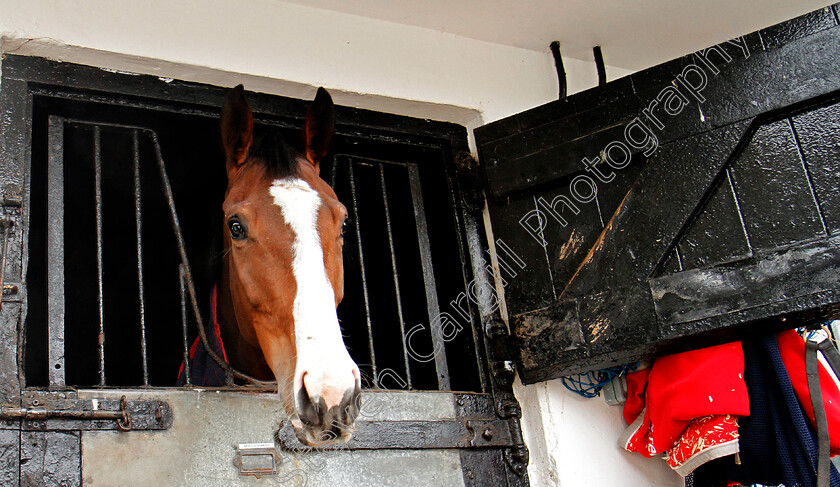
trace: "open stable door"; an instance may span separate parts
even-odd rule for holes
[[[756,331],[766,332],[821,321],[840,310],[840,70],[840,31],[834,6],[746,35],[476,129],[483,181],[496,246],[521,378],[529,383],[728,341]]]

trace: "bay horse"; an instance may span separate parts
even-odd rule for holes
[[[276,379],[283,404],[299,439],[308,445],[348,441],[360,406],[360,372],[344,345],[336,309],[343,297],[343,236],[348,214],[333,190],[319,175],[319,164],[328,155],[335,125],[334,104],[327,91],[320,87],[306,114],[299,141],[288,141],[278,136],[255,137],[253,113],[245,98],[243,85],[228,91],[221,114],[221,136],[226,159],[227,185],[223,206],[224,220],[224,254],[220,279],[217,285],[217,317],[228,360],[233,367],[256,378]]]

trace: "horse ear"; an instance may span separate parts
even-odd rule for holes
[[[314,166],[319,173],[319,162],[327,156],[335,130],[335,119],[334,106],[331,96],[322,86],[317,92],[315,98],[307,112],[302,134],[306,157]]]
[[[253,139],[253,113],[244,96],[244,87],[240,84],[228,92],[222,109],[221,122],[222,139],[227,161],[228,168],[236,167],[244,163],[247,158]]]

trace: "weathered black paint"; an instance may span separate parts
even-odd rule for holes
[[[840,173],[834,163],[840,159],[840,144],[826,142],[832,140],[840,130],[840,104],[836,104],[792,117],[793,127],[800,143],[801,153],[811,178],[815,195],[829,233],[834,234],[840,231]]]
[[[516,245],[517,253],[525,262],[525,270],[517,273],[516,278],[511,278],[506,274],[502,276],[506,281],[505,293],[523,297],[521,299],[508,301],[509,312],[515,314],[549,305],[557,297],[552,284],[551,270],[548,264],[548,259],[544,249],[536,240],[527,235],[523,238],[519,220],[522,216],[533,210],[537,210],[537,200],[534,195],[512,200],[508,206],[511,211],[491,213],[491,220],[495,238]]]
[[[519,352],[520,376],[528,383],[733,339],[748,331],[780,329],[823,318],[838,310],[840,284],[833,237],[840,229],[840,75],[840,29],[835,5],[681,58],[476,129],[494,232],[515,248],[528,265],[522,276],[508,280],[505,293]],[[542,209],[547,223],[535,238],[518,221],[539,201],[570,194],[569,181],[584,174],[596,180],[595,172],[586,172],[581,158],[595,159],[611,141],[627,142],[624,130],[637,117],[652,129],[659,148],[633,147],[633,163],[615,171],[602,161],[596,168],[615,179],[597,182],[598,192],[595,202],[578,204],[579,214],[563,213],[564,226]],[[704,89],[680,91],[687,100],[676,115],[659,114],[660,128],[642,110],[699,66],[706,75]],[[806,247],[816,261],[808,263],[797,257]],[[771,277],[762,266],[782,266]],[[763,289],[763,277],[776,283]]]
[[[725,43],[717,46],[732,59],[727,64],[715,53],[708,54],[708,60],[721,71],[715,77],[699,59],[700,54],[686,56],[568,97],[564,102],[554,102],[476,129],[476,137],[485,169],[489,194],[497,198],[541,184],[550,183],[565,175],[582,170],[581,157],[566,156],[566,150],[550,151],[568,144],[573,148],[589,145],[586,156],[595,157],[603,146],[596,138],[603,138],[605,130],[622,131],[625,124],[637,116],[690,64],[702,65],[709,74],[708,85],[701,93],[705,100],[698,109],[697,100],[689,96],[689,103],[678,116],[662,117],[664,128],[658,137],[661,144],[789,106],[798,102],[833,92],[840,79],[840,74],[834,67],[840,47],[840,36],[836,25],[804,37],[795,37],[787,43],[765,49],[755,41],[763,34],[755,33],[744,36],[744,41],[750,50],[748,59],[740,47]],[[782,25],[808,21],[796,19]],[[535,154],[545,152],[547,157],[539,158]],[[537,122],[524,121],[533,116]]]
[[[807,13],[790,21],[775,25],[761,30],[761,35],[765,48],[768,49],[781,46],[795,40],[835,26],[837,22],[831,6],[822,9]]]
[[[805,171],[789,122],[785,119],[758,127],[750,142],[746,146],[743,152],[731,165],[732,180],[751,245],[756,248],[772,248],[819,236],[826,236],[810,185],[808,175]]]
[[[507,485],[512,486],[527,485],[527,481],[521,477],[513,475],[508,475],[509,469],[506,468],[502,450],[489,451],[481,450],[460,450],[461,461],[464,472],[464,483],[465,487],[477,487],[491,485]]]
[[[838,273],[840,269],[840,237],[821,239],[758,254],[750,258],[731,263],[701,268],[659,277],[649,281],[659,323],[668,332],[705,319],[769,305],[807,296],[838,292]]]
[[[679,257],[672,261],[678,267],[669,269],[663,268],[662,273],[667,274],[681,270],[687,270],[710,265],[720,262],[735,260],[749,256],[751,251],[746,232],[744,231],[737,201],[728,171],[726,177],[715,190],[705,207],[685,233],[674,252],[679,251]]]
[[[592,252],[580,263],[577,274],[563,292],[575,296],[585,296],[601,290],[634,284],[653,274],[685,223],[691,216],[699,202],[712,190],[719,179],[731,153],[735,150],[747,130],[748,122],[741,122],[664,146],[646,163],[636,183],[630,188],[618,210],[606,226]]]

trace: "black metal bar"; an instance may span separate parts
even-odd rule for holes
[[[187,82],[173,83],[161,83],[157,76],[140,75],[128,76],[116,73],[107,73],[97,68],[6,53],[3,64],[4,77],[12,83],[22,80],[28,81],[27,93],[75,100],[100,102],[109,105],[213,118],[219,117],[219,104],[226,92],[225,88]],[[417,141],[412,135],[437,139],[432,141],[422,140],[424,144],[432,145],[438,141],[462,136],[457,125],[447,122],[438,122],[384,113],[363,112],[349,107],[337,107],[341,123],[340,133],[364,134],[367,138],[405,142]],[[283,127],[293,126],[283,120],[298,119],[306,105],[298,100],[257,93],[249,93],[249,101],[255,114],[255,122],[268,122]]]
[[[478,289],[482,289],[486,286],[491,285],[488,281],[485,271],[485,262],[482,256],[482,244],[480,240],[478,223],[473,215],[464,211],[464,225],[467,237],[466,242],[470,258],[468,262],[472,270],[473,279]],[[469,326],[475,349],[476,368],[482,392],[488,392],[488,368],[484,359],[482,326],[481,309],[479,309],[478,316],[474,318],[471,307],[469,313],[470,319]],[[466,292],[469,292],[469,283],[465,283]]]
[[[363,250],[360,227],[360,220],[352,158],[347,158],[348,173],[351,191],[351,196],[353,212],[353,219],[358,246],[359,265],[362,283],[364,303],[365,304],[366,322],[368,333],[368,338],[373,379],[373,386],[377,386],[376,380],[378,380],[373,339],[369,297],[365,270]]]
[[[181,308],[182,331],[183,347],[183,356],[184,370],[186,385],[192,385],[191,378],[191,369],[189,353],[188,334],[188,323],[186,303],[186,285],[185,281],[186,277],[186,269],[182,263],[179,267],[180,298]]]
[[[330,187],[334,190],[335,190],[336,180],[338,168],[338,160],[337,156],[334,156],[332,162],[333,162],[330,180]]]
[[[434,358],[437,374],[438,390],[450,390],[450,379],[440,316],[440,309],[438,301],[430,244],[421,187],[419,171],[418,167],[412,164],[407,166],[420,254],[425,288],[425,292],[430,321],[432,341],[434,348]]]
[[[64,174],[63,167],[64,145],[64,118],[50,115],[48,122],[47,206],[47,302],[48,336],[48,372],[50,386],[65,386],[65,357],[64,334],[65,317],[64,240]]]
[[[559,99],[564,99],[567,95],[567,78],[560,50],[560,41],[554,41],[550,43],[549,47],[554,59],[559,85],[558,89],[559,93]]]
[[[227,363],[220,357],[215,352],[208,342],[204,328],[200,310],[198,305],[190,268],[180,223],[175,206],[174,197],[166,168],[157,134],[150,130],[146,130],[153,143],[157,162],[166,199],[168,204],[173,230],[181,260],[182,274],[185,278],[193,309],[198,325],[199,333],[208,353],[225,371],[228,376],[233,372]]]
[[[134,182],[135,212],[137,255],[138,293],[139,303],[139,313],[141,337],[141,347],[142,359],[143,379],[145,387],[149,385],[149,379],[147,345],[145,321],[145,300],[143,274],[142,241],[142,207],[141,192],[140,169],[139,136],[138,129],[132,130],[132,143],[134,162]]]
[[[602,51],[600,46],[594,46],[593,51],[596,67],[598,74],[598,82],[599,86],[607,83],[607,79],[604,61]]]
[[[381,193],[384,207],[384,211],[387,229],[390,254],[397,309],[401,335],[407,386],[410,390],[412,385],[408,351],[406,341],[405,326],[405,322],[403,314],[397,266],[394,246],[394,242],[390,216],[390,212],[385,181],[384,169],[384,165],[380,163],[379,166]]]
[[[262,381],[234,369],[215,352],[209,343],[204,326],[189,262],[186,253],[186,246],[175,206],[174,197],[163,157],[159,140],[156,133],[149,129],[143,129],[149,136],[152,141],[163,186],[170,213],[173,230],[184,271],[187,288],[200,337],[209,356],[225,370],[228,384],[232,386],[232,379],[236,377],[260,385],[266,385],[273,382]]]
[[[99,359],[99,370],[100,386],[106,385],[105,372],[105,335],[104,324],[103,265],[103,249],[102,206],[101,141],[101,132],[99,126],[94,126],[93,130],[94,136],[95,199],[96,209],[96,237],[97,243],[96,247],[97,261],[98,295],[99,327],[98,345]]]

